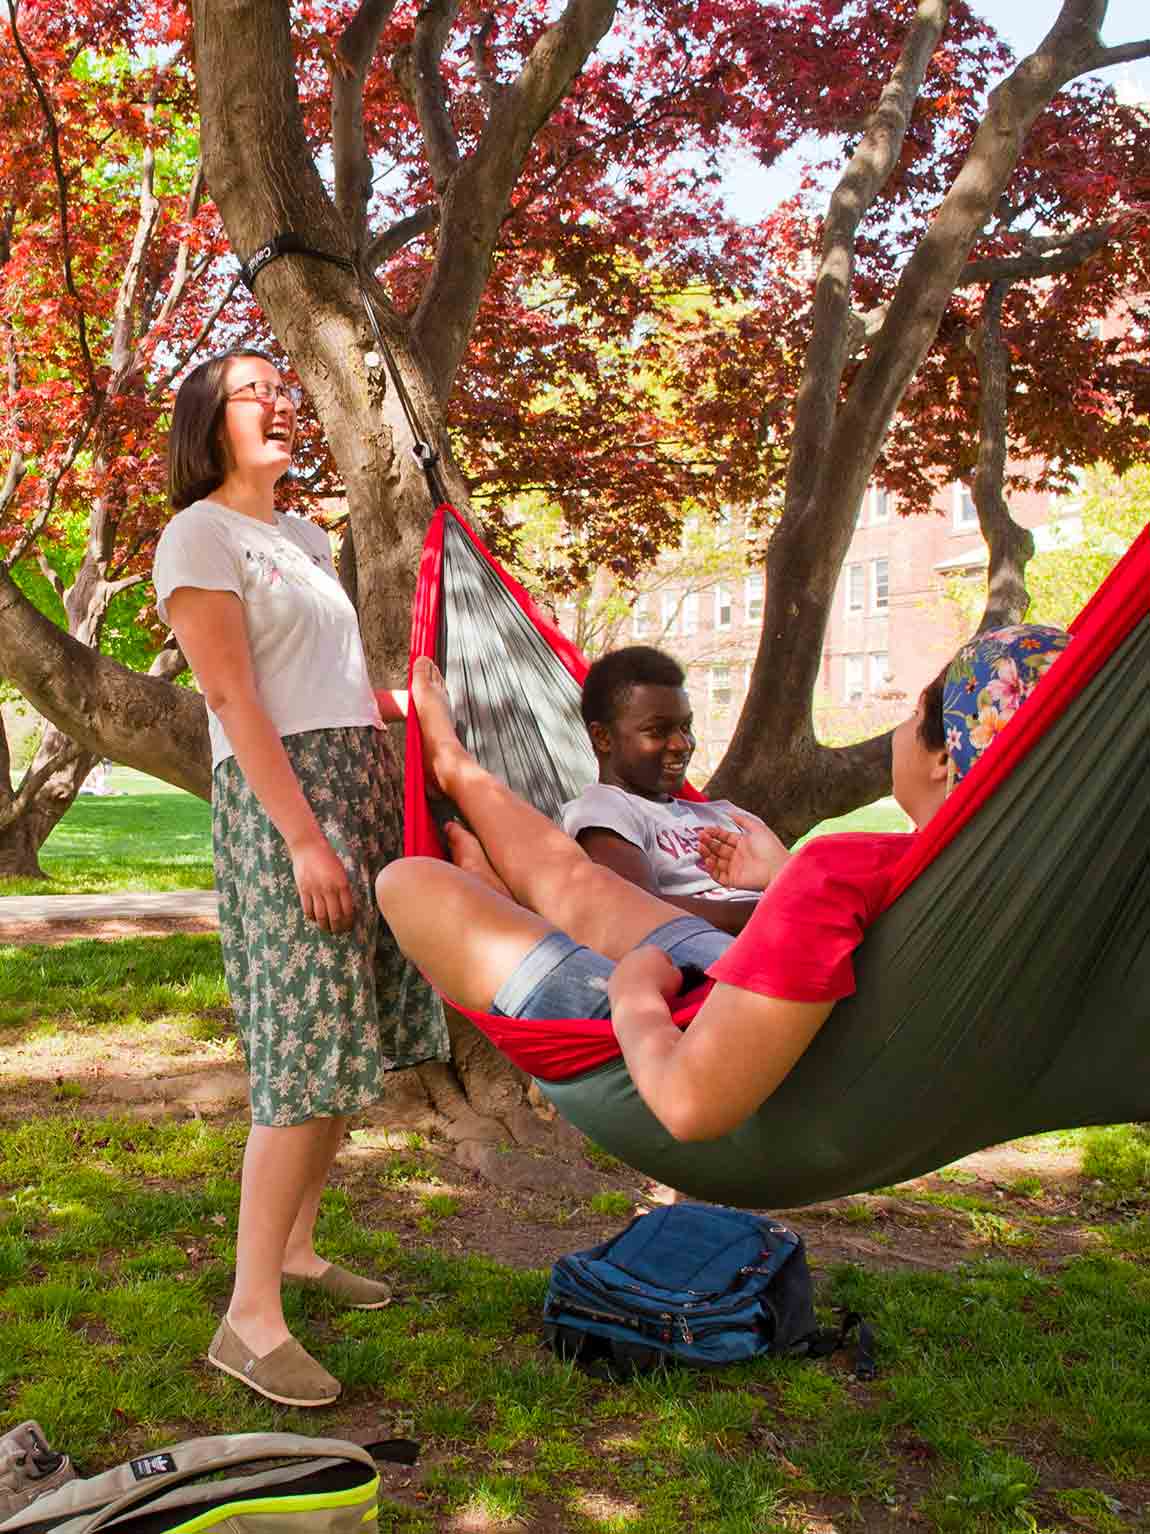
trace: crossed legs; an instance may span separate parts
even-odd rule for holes
[[[488,1011],[495,993],[531,949],[555,928],[611,959],[621,958],[657,927],[683,914],[677,909],[591,861],[573,840],[479,765],[461,745],[452,725],[447,695],[439,673],[430,662],[420,660],[413,671],[412,698],[420,723],[427,771],[467,818],[475,837],[457,827],[450,831],[451,852],[459,866],[432,859],[406,859],[389,864],[376,879],[376,899],[401,948],[450,999],[471,1010]]]

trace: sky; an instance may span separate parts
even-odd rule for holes
[[[798,165],[810,152],[802,147],[783,157],[767,172],[749,157],[729,162],[725,182],[728,206],[739,218],[749,222],[761,217],[794,190]],[[972,0],[973,9],[989,21],[1011,46],[1017,57],[1031,51],[1046,33],[1059,9],[1059,0]],[[1150,35],[1150,0],[1110,0],[1102,33],[1104,43],[1112,47]],[[1150,101],[1150,59],[1100,72],[1100,77],[1108,80],[1121,92]]]

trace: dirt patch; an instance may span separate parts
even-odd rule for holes
[[[109,940],[127,937],[150,936],[169,936],[174,934],[212,932],[218,930],[218,921],[212,916],[171,917],[167,916],[124,916],[114,918],[84,919],[72,921],[28,921],[17,923],[0,923],[0,946],[53,945],[79,940]]]

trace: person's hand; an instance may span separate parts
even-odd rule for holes
[[[326,838],[321,836],[309,840],[291,849],[293,872],[305,918],[329,933],[343,933],[351,928],[354,917],[354,902],[350,885],[343,864]]]
[[[727,888],[765,890],[791,856],[783,843],[763,821],[744,812],[732,812],[730,817],[740,828],[739,832],[717,827],[704,827],[699,830],[700,865],[718,883]]]
[[[632,950],[617,964],[608,981],[608,996],[613,1009],[625,1001],[641,1000],[645,997],[659,996],[663,1001],[669,1003],[678,995],[681,984],[681,972],[661,949],[649,945]]]

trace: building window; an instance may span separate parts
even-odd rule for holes
[[[870,691],[873,696],[886,691],[891,680],[889,669],[889,655],[885,652],[874,652],[869,656],[870,666]]]
[[[861,613],[864,609],[864,567],[860,562],[846,566],[845,577],[846,609],[848,614]]]
[[[634,639],[642,638],[648,631],[649,614],[647,598],[641,595],[637,600],[632,619],[632,632]]]
[[[745,583],[745,614],[747,623],[761,623],[763,615],[765,582],[762,573],[748,576]]]
[[[732,698],[730,668],[726,665],[716,665],[711,667],[710,674],[710,693],[712,706],[717,709],[723,709],[730,705]]]
[[[695,635],[698,630],[699,606],[698,592],[690,592],[683,598],[680,617],[680,627],[683,637],[689,637]]]
[[[886,610],[889,605],[889,562],[885,558],[871,561],[871,606],[873,611]]]
[[[844,657],[844,703],[851,704],[861,702],[864,697],[864,656],[860,654],[849,654]]]
[[[977,528],[979,524],[977,511],[971,489],[963,482],[956,482],[954,489],[954,524],[957,529]]]
[[[876,485],[872,490],[871,519],[872,524],[881,524],[889,522],[891,511],[891,497],[890,492]]]
[[[715,589],[715,614],[714,625],[716,629],[730,628],[732,621],[732,594],[730,588],[721,584]]]
[[[720,548],[729,548],[733,541],[733,512],[731,508],[725,507],[719,510],[716,520],[716,545]]]

